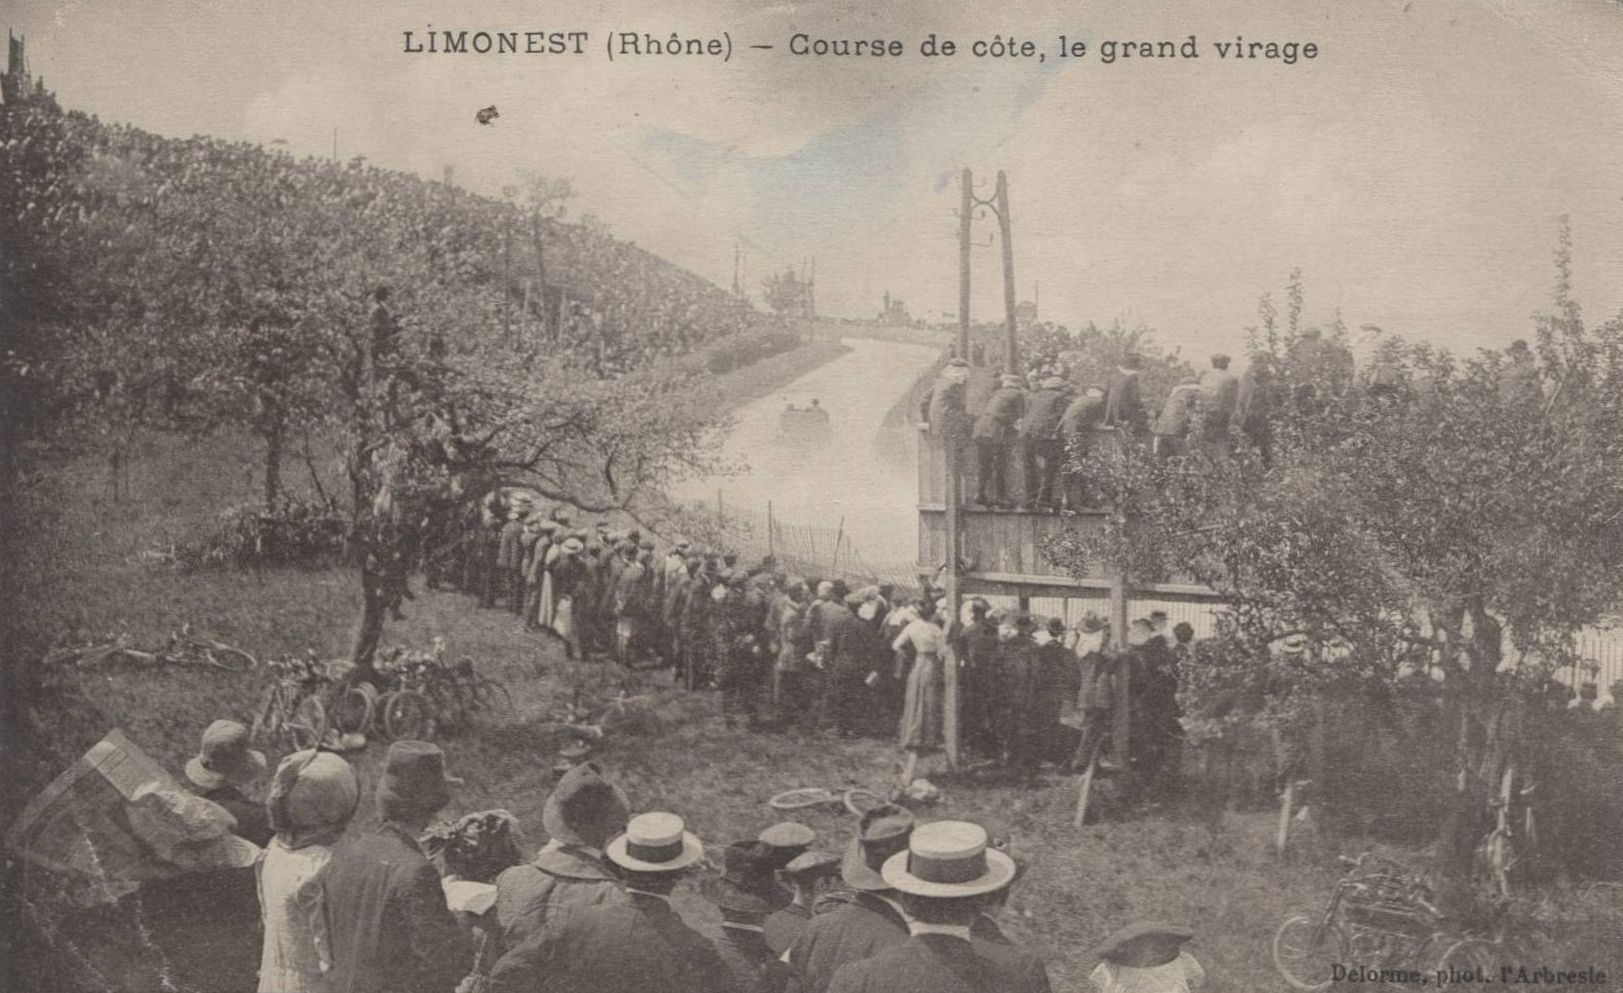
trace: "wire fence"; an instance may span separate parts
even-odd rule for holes
[[[889,584],[906,593],[918,593],[919,582],[914,563],[865,554],[843,527],[843,521],[831,526],[785,521],[775,515],[769,502],[764,512],[728,504],[717,508],[718,523],[731,548],[738,552],[741,561],[759,560],[770,553],[777,561],[779,570],[788,575],[826,579],[841,578],[854,587]]]

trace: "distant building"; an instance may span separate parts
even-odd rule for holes
[[[30,100],[53,101],[53,96],[45,89],[43,79],[32,80],[27,64],[25,38],[16,37],[8,31],[8,61],[5,73],[0,75],[0,103],[15,104]]]

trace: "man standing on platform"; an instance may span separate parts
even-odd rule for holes
[[[1231,424],[1236,410],[1240,388],[1239,378],[1229,370],[1230,356],[1220,353],[1211,356],[1211,368],[1200,377],[1200,441],[1212,458],[1226,457],[1232,451]]]
[[[1147,415],[1142,401],[1141,384],[1142,358],[1136,353],[1128,353],[1119,368],[1111,375],[1106,393],[1104,425],[1117,427],[1133,438],[1144,438],[1148,428]]]
[[[992,394],[985,408],[975,420],[973,435],[977,451],[978,475],[977,503],[984,506],[1008,507],[1007,467],[1010,448],[1016,437],[1017,427],[1026,410],[1027,400],[1022,378],[1017,375],[1004,375],[998,390]]]
[[[1050,376],[1042,381],[1039,389],[1031,394],[1018,429],[1024,457],[1025,491],[1022,509],[1049,508],[1057,503],[1055,487],[1065,456],[1065,441],[1060,428],[1060,420],[1070,400],[1070,393],[1066,381],[1058,376]]]

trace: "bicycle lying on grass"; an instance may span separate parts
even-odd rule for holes
[[[1291,988],[1312,993],[1330,988],[1336,978],[1333,966],[1355,963],[1364,970],[1433,970],[1446,961],[1446,953],[1462,942],[1463,935],[1444,928],[1447,917],[1430,902],[1431,891],[1408,866],[1374,853],[1366,853],[1356,859],[1341,857],[1344,872],[1324,909],[1317,914],[1302,913],[1287,918],[1276,931],[1272,944],[1272,959],[1277,970]]]
[[[127,634],[119,634],[101,642],[55,648],[47,653],[44,661],[47,666],[71,664],[79,669],[88,671],[108,666],[123,664],[145,667],[172,665],[213,668],[236,673],[249,671],[259,664],[252,654],[213,638],[195,632],[187,622],[161,646],[150,650],[135,648]]]
[[[860,817],[868,810],[891,801],[879,793],[863,788],[848,788],[838,792],[818,787],[788,789],[768,799],[768,804],[775,810],[787,812],[822,807],[837,809],[843,808],[852,815]]]

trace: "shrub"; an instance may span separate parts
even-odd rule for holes
[[[198,541],[182,546],[176,554],[183,564],[192,568],[225,567],[246,568],[264,566],[327,566],[343,556],[350,522],[334,508],[321,502],[284,497],[271,510],[258,503],[238,505],[221,512],[217,529]]]

